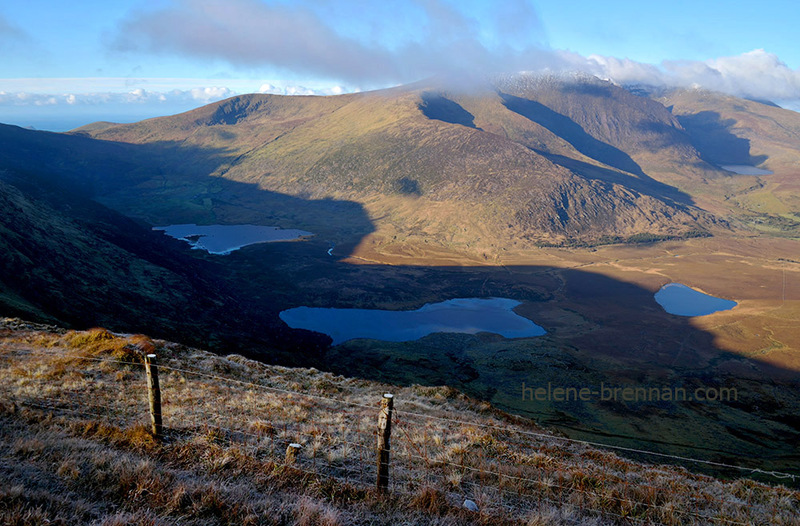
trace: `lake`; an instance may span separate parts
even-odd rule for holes
[[[522,303],[518,301],[504,298],[460,298],[426,305],[414,311],[396,311],[365,309],[346,309],[298,307],[280,312],[280,318],[292,328],[301,328],[323,333],[332,337],[334,345],[356,338],[365,338],[395,342],[415,340],[427,335],[438,332],[475,334],[481,332],[495,333],[508,338],[540,336],[546,333],[544,329],[528,319],[513,312],[513,308]]]
[[[680,283],[670,283],[663,286],[654,296],[656,301],[667,313],[683,316],[701,316],[711,314],[715,312],[729,310],[736,306],[737,302],[708,295],[690,288]]]
[[[738,174],[745,175],[770,175],[774,173],[768,170],[760,169],[750,165],[721,165],[720,167],[725,170]]]
[[[312,233],[295,229],[282,229],[270,226],[244,225],[208,225],[200,226],[193,224],[180,224],[157,227],[153,227],[153,230],[159,230],[174,238],[185,241],[191,245],[193,249],[204,250],[212,254],[225,255],[246,246],[259,243],[289,241],[312,235]]]

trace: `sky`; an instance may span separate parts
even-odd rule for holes
[[[256,92],[309,95],[327,95],[384,88],[440,75],[452,78],[497,73],[578,71],[616,82],[705,88],[751,98],[770,100],[800,111],[800,9],[788,1],[673,0],[664,3],[621,0],[505,0],[501,2],[441,0],[137,0],[0,0],[0,122],[61,132],[97,120],[127,122],[184,111],[238,94]]]

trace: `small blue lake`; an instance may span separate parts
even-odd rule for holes
[[[711,314],[715,312],[729,310],[736,306],[737,302],[708,295],[678,283],[670,283],[663,286],[655,295],[655,300],[667,313],[683,316],[701,316]]]
[[[522,303],[515,300],[503,298],[462,298],[426,305],[414,311],[401,311],[297,307],[280,312],[280,318],[292,328],[301,328],[323,333],[332,337],[334,345],[356,338],[365,338],[395,342],[415,340],[427,335],[438,332],[475,334],[481,332],[495,333],[508,338],[540,336],[547,332],[532,321],[513,312],[514,308]]]
[[[225,255],[246,246],[259,243],[285,241],[289,241],[312,235],[310,232],[294,229],[282,229],[270,226],[244,225],[210,225],[200,226],[193,224],[179,224],[152,228],[155,230],[160,230],[172,237],[185,241],[191,245],[193,249],[204,250],[212,254]]]

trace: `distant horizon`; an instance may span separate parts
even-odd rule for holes
[[[357,93],[361,90],[347,91],[340,87],[311,89],[303,86],[285,85],[272,91],[246,91],[242,92],[224,91],[224,96],[194,99],[183,96],[164,100],[157,99],[141,103],[126,103],[121,99],[112,104],[93,104],[86,102],[63,105],[58,112],[41,111],[47,108],[48,104],[7,106],[0,105],[0,123],[34,130],[61,133],[71,131],[84,126],[98,122],[110,122],[116,124],[125,124],[139,122],[147,119],[171,116],[190,111],[228,98],[252,94],[267,94],[309,96],[332,96],[349,93]],[[764,103],[771,103],[789,111],[800,112],[800,103],[789,104],[785,102],[760,100],[754,98],[742,97],[748,100]],[[377,91],[397,86],[386,86],[367,91]],[[2,101],[2,92],[0,92],[0,101]],[[42,95],[48,98],[52,95]]]
[[[164,78],[129,79],[119,78],[65,78],[35,79],[0,79],[0,88],[10,86],[24,91],[11,92],[0,89],[0,123],[45,131],[64,132],[99,121],[130,123],[152,118],[175,115],[235,96],[260,93],[287,95],[332,95],[361,91],[356,88],[351,90],[338,86],[327,86],[317,82],[292,84],[273,79],[263,80],[231,79],[186,79]]]

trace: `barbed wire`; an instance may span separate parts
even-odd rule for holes
[[[396,447],[392,449],[394,456],[414,461],[423,461],[427,467],[440,465],[494,477],[499,481],[496,490],[519,499],[524,496],[519,492],[515,493],[503,488],[499,480],[504,479],[533,485],[542,489],[556,488],[566,492],[607,499],[645,508],[673,512],[703,520],[737,525],[746,523],[734,520],[642,502],[626,497],[619,497],[600,494],[581,488],[504,473],[500,471],[464,464],[448,461],[443,456],[431,459],[427,447],[431,441],[426,439],[424,449],[409,434],[415,419],[481,429],[498,430],[506,434],[515,434],[550,441],[562,441],[592,447],[606,448],[750,472],[771,476],[781,479],[796,479],[797,475],[644,450],[574,439],[521,429],[516,426],[478,422],[422,413],[394,408],[396,428],[401,432],[400,443],[405,445],[406,450]],[[368,431],[362,430],[365,413],[336,409],[343,422],[333,423],[311,418],[310,429],[303,430],[299,427],[310,423],[300,420],[283,426],[284,438],[276,439],[269,434],[249,431],[247,427],[222,425],[221,421],[230,422],[245,415],[212,413],[199,404],[186,406],[178,402],[168,403],[168,411],[161,412],[184,422],[191,422],[193,427],[222,431],[225,435],[216,439],[232,445],[248,445],[250,440],[257,444],[267,437],[272,444],[289,443],[288,436],[292,436],[297,443],[301,437],[310,441],[329,440],[328,446],[345,446],[358,452],[358,467],[352,467],[346,461],[335,463],[324,455],[303,456],[299,465],[305,462],[326,462],[331,471],[356,473],[363,484],[364,474],[364,452],[374,453],[374,447],[364,442],[350,440],[344,435],[368,436],[371,441],[376,438],[377,428]],[[242,380],[190,369],[174,367],[159,362],[159,370],[193,376],[197,378],[307,398],[333,404],[374,411],[378,404],[365,404]],[[53,398],[42,398],[37,400],[14,400],[26,406],[53,411],[60,411],[90,418],[109,418],[108,413],[91,412],[86,408],[81,411],[64,405],[64,401]],[[53,352],[39,353],[34,351],[22,353],[28,355],[45,355],[53,357],[139,367],[144,368],[144,363],[104,357],[66,355]],[[143,409],[141,402],[132,403],[120,397],[125,395],[119,393],[114,405],[94,405],[92,409],[111,409],[118,413]],[[321,476],[349,482],[330,473],[322,474],[318,470],[308,471],[292,464],[294,469],[316,476]],[[588,507],[586,511],[632,520],[637,518]],[[498,442],[529,448],[535,445],[500,438]],[[208,419],[209,414],[215,418],[204,424],[196,424],[195,417]],[[172,426],[164,429],[180,433],[186,431],[186,427]],[[76,397],[85,393],[67,389],[62,394]],[[552,501],[539,493],[536,498],[561,506],[562,502]],[[87,372],[77,367],[66,367],[60,362],[59,366],[71,371]],[[476,486],[475,482],[461,480],[459,484]],[[117,420],[124,422],[130,418],[115,415]],[[258,401],[252,401],[253,411],[258,410]],[[643,485],[654,490],[663,488]],[[445,436],[441,437],[441,445],[445,444]],[[281,454],[273,448],[273,456]],[[357,416],[362,418],[357,422],[352,419]],[[445,433],[440,428],[434,431]],[[711,499],[719,504],[723,501]],[[419,405],[410,401],[409,405]],[[230,438],[239,436],[241,440]],[[331,433],[331,427],[337,428]]]
[[[796,480],[800,475],[797,475],[775,471],[770,471],[718,462],[668,454],[640,449],[582,440],[530,431],[516,429],[512,432],[528,436],[578,444],[595,447],[605,448],[672,459],[677,460],[733,469],[772,476],[781,479],[789,479]],[[463,425],[495,429],[509,432],[509,428],[495,425],[461,420],[438,416],[397,410],[398,413],[428,419],[433,419]]]
[[[791,479],[794,483],[800,475],[771,470],[741,466],[720,462],[658,452],[642,449],[563,437],[551,434],[517,429],[513,429],[513,432],[531,437],[544,438],[561,441],[652,456],[728,469],[733,469],[754,474],[759,474],[783,480]],[[296,395],[338,404],[345,404],[366,409],[374,409],[376,404],[362,404],[347,400],[328,397],[288,389],[273,387],[258,383],[245,381],[190,369],[173,367],[163,364],[158,364],[160,370],[170,371],[243,385],[285,394]],[[501,430],[506,432],[510,431],[510,427],[419,413],[396,408],[394,412],[427,419],[445,421],[462,425]],[[70,358],[144,367],[143,362],[132,362],[110,358],[78,355]],[[45,353],[34,351],[30,351],[25,354],[43,354],[51,356],[65,356],[55,353]]]
[[[512,431],[518,434],[529,436],[628,452],[717,467],[737,470],[754,474],[759,474],[784,480],[791,479],[794,483],[800,475],[771,470],[766,470],[720,462],[658,452],[642,449],[563,437],[546,433],[515,429],[511,430],[508,425],[503,426],[420,413],[395,408],[395,413],[458,424],[499,430],[507,432]],[[328,397],[283,388],[279,388],[184,368],[173,367],[163,364],[158,364],[160,370],[170,371],[258,388],[280,393],[294,395],[367,409],[374,409],[377,404],[362,404],[347,400]],[[81,359],[100,362],[105,362],[144,367],[144,362],[132,362],[110,358],[78,355],[80,356],[69,356],[74,359]],[[34,351],[30,351],[25,354],[42,354],[59,357],[64,356],[56,353],[45,353]]]
[[[423,460],[429,467],[431,463],[446,465],[478,473],[482,475],[493,475],[497,477],[520,482],[529,482],[539,486],[543,486],[547,489],[555,488],[563,490],[566,492],[575,492],[600,498],[606,498],[633,505],[637,505],[654,509],[665,509],[664,506],[657,505],[634,500],[626,497],[617,497],[613,495],[604,495],[572,486],[566,486],[534,479],[505,474],[498,471],[460,464],[439,460],[430,461],[427,457],[423,457],[415,455],[406,455],[407,458],[414,459]],[[747,526],[747,523],[680,510],[672,510],[680,514],[708,520],[720,520],[729,524],[735,524]],[[507,493],[516,496],[520,496],[498,487],[498,491]]]

